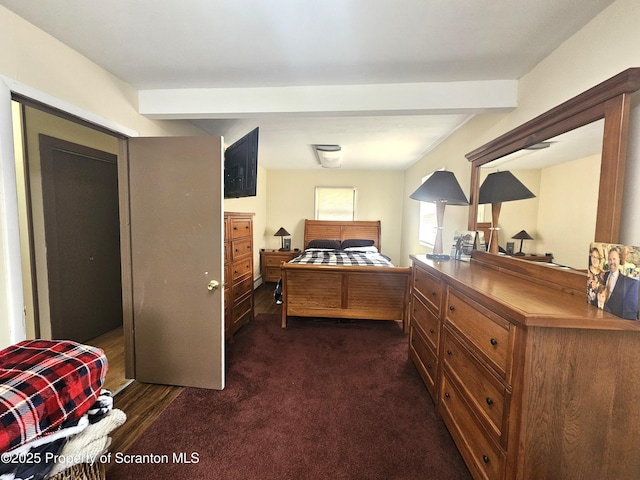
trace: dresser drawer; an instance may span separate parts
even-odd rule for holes
[[[232,291],[232,299],[231,299],[234,304],[237,303],[240,298],[250,293],[253,289],[253,279],[251,276],[247,276],[238,282],[234,284],[231,289]]]
[[[438,352],[440,329],[440,321],[421,301],[415,294],[412,299],[412,317],[411,319],[412,325],[415,325],[422,330],[422,332],[431,345],[432,349],[437,353]]]
[[[442,282],[438,279],[419,268],[414,268],[413,285],[414,294],[417,292],[422,296],[429,307],[433,309],[434,313],[439,314],[444,290]]]
[[[512,324],[463,295],[451,289],[446,314],[446,321],[450,324],[478,350],[480,354],[496,371],[500,377],[509,380],[511,372],[513,335],[515,328]]]
[[[504,479],[506,462],[506,455],[498,445],[492,440],[478,423],[471,410],[454,384],[445,372],[442,376],[442,386],[439,407],[440,412],[474,478],[499,479]]]
[[[231,262],[231,247],[230,243],[226,242],[224,244],[224,263],[225,265]]]
[[[505,447],[508,428],[507,421],[510,396],[505,386],[479,362],[472,356],[469,352],[445,326],[443,341],[443,362],[449,373],[469,403],[475,411],[478,417],[482,419],[486,427],[494,436],[496,441]]]
[[[437,364],[437,357],[433,350],[428,346],[428,342],[418,329],[412,326],[410,337],[410,354],[424,382],[434,401],[436,400],[436,386]]]
[[[276,282],[280,279],[281,275],[281,268],[282,267],[279,266],[275,267],[265,267],[264,281],[271,282]]]
[[[285,256],[277,254],[272,253],[264,255],[264,265],[267,267],[276,267],[280,268],[281,263],[285,262],[290,260],[289,256]]]
[[[231,258],[234,262],[245,257],[252,255],[252,238],[249,238],[241,240],[236,240],[231,243]]]
[[[253,307],[253,296],[249,296],[237,304],[234,305],[232,312],[232,325],[235,329],[238,323],[243,323],[247,322],[251,319],[252,315]]]
[[[246,259],[234,262],[231,266],[231,280],[234,284],[237,280],[246,275],[252,274],[252,258],[248,258]]]
[[[230,218],[230,224],[229,231],[231,240],[235,240],[241,238],[248,237],[252,237],[252,224],[251,220],[240,219]]]

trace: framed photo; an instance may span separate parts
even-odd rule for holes
[[[457,231],[456,230],[451,248],[451,258],[458,260],[469,261],[471,258],[471,252],[474,248],[476,241],[477,231]]]
[[[615,244],[591,243],[589,253],[589,264],[587,280],[587,302],[603,310],[625,319],[632,320],[639,320],[640,266],[640,247]]]
[[[506,245],[506,254],[509,255],[513,255],[514,253],[514,242],[507,242]]]
[[[291,240],[290,238],[287,238],[283,239],[283,245],[284,251],[290,251],[291,249]]]

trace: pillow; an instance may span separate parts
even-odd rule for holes
[[[341,245],[343,250],[344,249],[345,249],[353,247],[364,247],[373,246],[375,242],[373,241],[375,240],[365,239],[348,239],[343,241]]]
[[[366,246],[364,247],[348,247],[344,249],[342,249],[346,252],[353,251],[351,252],[372,253],[378,253],[377,247],[373,246]]]
[[[340,249],[341,245],[340,240],[318,239],[314,239],[316,240],[311,240],[307,246],[307,248],[335,249]]]

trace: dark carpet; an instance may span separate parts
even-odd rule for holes
[[[278,315],[261,315],[239,331],[227,348],[227,387],[222,391],[187,388],[142,435],[115,465],[112,459],[108,480],[129,479],[434,479],[440,480],[471,478],[443,423],[436,415],[434,406],[414,366],[408,359],[408,339],[399,326],[391,322],[359,321],[342,323],[328,320],[290,319],[288,329],[281,329]]]

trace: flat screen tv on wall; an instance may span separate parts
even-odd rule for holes
[[[256,128],[234,143],[225,150],[224,161],[224,198],[238,198],[243,197],[256,196],[258,152],[258,136],[259,128]]]

